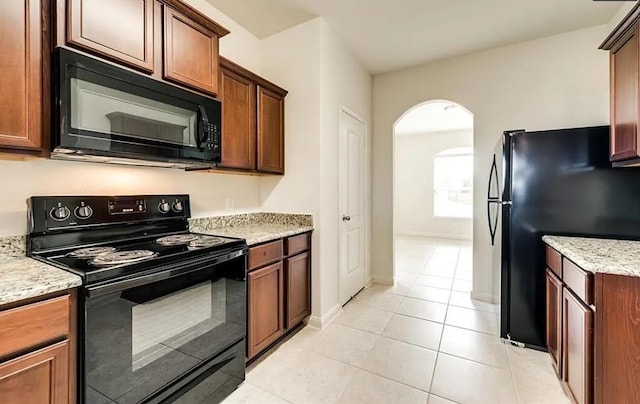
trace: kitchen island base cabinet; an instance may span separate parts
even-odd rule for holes
[[[592,404],[592,394],[593,372],[592,368],[593,356],[592,332],[593,328],[593,312],[587,307],[568,289],[564,287],[563,296],[563,379],[574,402],[578,404]]]
[[[248,280],[248,357],[252,357],[283,335],[284,329],[283,298],[283,271],[282,262],[276,263],[249,273]]]
[[[4,363],[0,364],[0,401],[4,404],[24,404],[28,403],[49,404],[69,404],[69,341],[65,340],[54,345],[24,355]]]

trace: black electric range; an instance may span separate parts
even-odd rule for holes
[[[29,211],[28,255],[81,276],[84,282],[79,295],[78,394],[81,402],[94,403],[218,402],[244,380],[245,367],[247,246],[245,240],[189,232],[190,203],[188,195],[144,195],[103,197],[33,197],[28,200]]]

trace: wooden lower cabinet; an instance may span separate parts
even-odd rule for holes
[[[283,293],[283,266],[281,261],[266,267],[248,273],[248,358],[252,357],[278,339],[284,332]]]
[[[69,404],[69,356],[70,344],[68,339],[58,343],[0,364],[0,401],[4,404],[23,404],[27,403],[50,404]]]
[[[586,306],[568,289],[563,288],[563,379],[574,402],[580,404],[592,404],[593,372],[593,344],[592,340],[593,324],[593,312]]]
[[[546,334],[547,348],[550,354],[554,368],[559,376],[562,376],[562,317],[563,289],[562,282],[550,269],[546,269],[546,323],[547,327]]]
[[[0,307],[0,404],[25,404],[29,403],[46,404],[76,403],[76,329],[77,321],[76,290],[68,291],[8,304]]]
[[[311,232],[300,234],[250,247],[248,257],[248,280],[247,357],[249,361],[255,358],[282,337],[297,327],[311,312]]]
[[[311,262],[309,252],[305,252],[300,254],[286,259],[285,266],[285,275],[287,291],[286,306],[286,327],[289,328],[296,325],[303,320],[306,316],[310,314],[310,291]]]

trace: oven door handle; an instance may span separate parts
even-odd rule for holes
[[[184,275],[202,270],[204,265],[210,266],[219,264],[227,261],[247,254],[247,248],[240,250],[233,251],[228,253],[191,262],[188,266],[170,267],[164,270],[117,281],[85,287],[87,297],[94,297],[122,291],[133,288]]]

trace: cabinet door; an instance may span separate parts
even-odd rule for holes
[[[248,273],[248,357],[251,358],[280,337],[284,333],[283,292],[283,271],[282,261]]]
[[[564,287],[563,292],[563,355],[564,359],[563,368],[563,378],[575,403],[580,404],[590,404],[592,400],[593,366],[593,344],[592,340],[593,320],[593,312],[587,307],[568,289]]]
[[[164,16],[164,78],[216,96],[218,90],[218,37],[215,33],[200,25],[168,6],[163,6]]]
[[[618,45],[611,50],[610,61],[610,67],[611,81],[610,85],[611,95],[611,161],[617,161],[632,159],[638,157],[638,135],[637,131],[638,121],[638,73],[639,69],[638,52],[638,34],[636,26],[620,40]]]
[[[120,62],[149,73],[153,72],[153,0],[69,0],[69,7],[67,25],[67,42],[81,48]]]
[[[0,1],[0,82],[0,147],[18,148],[38,150],[43,146],[44,129],[43,122],[48,124],[49,104],[49,53],[48,38],[50,31],[48,13],[43,11],[50,7],[49,0],[32,0],[28,1]]]
[[[68,370],[69,362],[69,341],[65,341],[0,364],[0,402],[7,404],[41,403],[46,404],[67,404],[69,400],[69,374]]]
[[[221,98],[223,106],[222,121],[222,159],[220,166],[224,167],[255,170],[256,148],[256,85],[249,79],[223,68],[221,72]]]
[[[286,317],[287,323],[286,327],[290,328],[296,325],[306,317],[310,312],[310,256],[309,251],[286,259],[285,267],[286,293],[287,297],[286,302]]]
[[[562,283],[550,269],[546,269],[546,341],[548,350],[552,359],[552,362],[558,375],[562,375],[562,293]]]
[[[284,97],[274,92],[262,87],[258,87],[257,138],[257,170],[271,173],[284,174]]]

